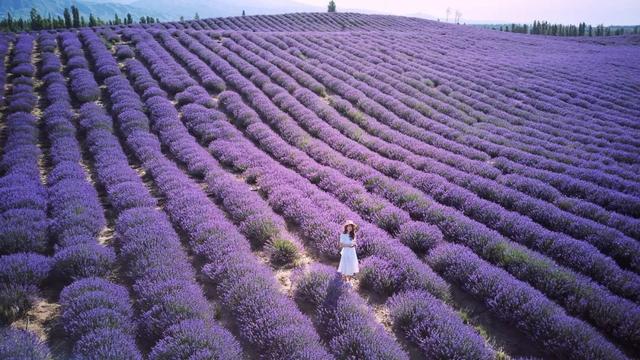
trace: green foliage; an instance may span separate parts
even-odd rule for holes
[[[0,31],[17,32],[21,31],[57,29],[64,28],[75,28],[100,26],[108,23],[109,25],[132,24],[134,23],[133,17],[130,13],[126,13],[126,17],[122,18],[116,13],[113,19],[106,22],[90,13],[88,19],[81,15],[78,7],[73,5],[69,8],[65,8],[62,15],[43,17],[36,8],[32,8],[29,13],[29,17],[25,19],[20,18],[16,19],[11,13],[7,13],[5,17],[0,20]],[[145,16],[140,18],[140,23],[155,23],[160,20],[149,16]]]
[[[278,238],[271,242],[268,247],[269,248],[270,258],[271,263],[277,266],[287,265],[294,264],[294,263],[298,257],[298,250],[294,243],[286,239],[282,239]]]
[[[328,5],[328,12],[336,12],[336,5],[334,1],[335,0],[331,0]]]
[[[494,30],[537,35],[558,36],[606,36],[630,34],[640,33],[640,26],[631,27],[631,26],[605,26],[601,24],[596,26],[588,25],[583,21],[577,25],[569,24],[570,25],[558,24],[553,24],[546,21],[535,20],[532,25],[526,24],[515,24],[495,26],[488,26]]]

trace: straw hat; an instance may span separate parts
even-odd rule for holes
[[[357,231],[358,229],[358,225],[351,220],[346,220],[344,224],[343,225],[343,229],[345,229],[347,225],[353,225],[354,227],[354,231]]]

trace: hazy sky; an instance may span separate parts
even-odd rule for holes
[[[635,25],[640,24],[640,0],[481,0],[452,0],[430,1],[402,0],[334,0],[339,10],[356,9],[403,15],[420,13],[444,20],[446,16],[446,10],[449,6],[454,14],[456,8],[462,12],[462,21],[491,21],[514,22],[531,22],[535,19],[541,19],[553,22],[568,23],[576,23],[584,21],[593,24],[602,23],[606,25]],[[296,0],[299,2],[322,6],[326,6],[329,0]]]

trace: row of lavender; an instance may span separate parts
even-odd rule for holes
[[[456,82],[463,82],[463,79],[472,79],[476,82],[484,84],[490,81],[501,83],[499,87],[493,86],[493,90],[487,90],[482,88],[478,89],[478,85],[473,85],[473,83],[466,82],[464,86],[472,87],[474,91],[470,94],[485,92],[503,92],[504,94],[497,93],[502,96],[501,101],[493,101],[491,105],[502,102],[502,106],[506,112],[513,112],[515,109],[503,105],[509,102],[503,102],[502,100],[511,98],[520,99],[533,105],[534,114],[536,112],[535,108],[539,108],[541,101],[534,99],[532,100],[527,97],[524,97],[516,92],[511,91],[507,91],[506,76],[498,77],[500,73],[495,71],[489,71],[481,72],[477,75],[471,76],[466,73],[458,74],[456,73],[454,77],[447,73],[452,71],[449,69],[452,65],[447,64],[441,59],[435,57],[435,61],[436,65],[431,65],[431,67],[435,67],[447,76],[451,79],[455,79]],[[601,133],[605,140],[614,140],[612,142],[623,141],[630,138],[625,135],[618,139],[615,136],[616,129],[614,128],[617,126],[614,122],[612,125],[613,129],[606,129],[613,133],[608,134],[601,131]],[[548,110],[549,115],[554,119],[554,124],[558,126],[566,128],[570,124],[577,121],[567,121],[565,118],[563,122],[559,120],[557,115],[552,113],[554,109],[559,106],[554,105],[554,108]],[[583,127],[573,126],[572,129],[577,132],[588,133],[585,129],[594,128],[593,121],[590,123],[587,121],[581,121],[584,125]],[[587,144],[595,142],[598,143],[603,144],[603,140],[596,138],[595,139],[584,136],[582,138],[578,137],[578,140],[586,141]],[[545,123],[549,121],[545,119],[541,121],[537,121],[532,125],[538,127],[545,126]],[[559,102],[557,99],[553,103],[552,99],[544,98],[546,104],[551,103],[555,104]],[[614,147],[619,146],[623,147],[619,149],[629,149],[630,146],[621,144],[617,145],[613,144]],[[512,117],[508,117],[507,119],[513,122],[517,123],[519,122]],[[460,94],[448,92],[457,98],[460,98]],[[462,68],[454,65],[454,70],[460,71]],[[527,112],[519,111],[518,115],[527,115]],[[430,61],[434,62],[434,56],[427,56]],[[452,81],[449,83],[454,84],[456,90],[460,89],[460,86],[455,86],[455,83]],[[580,108],[576,108],[576,113],[581,114]],[[527,93],[528,96],[535,97],[533,93]],[[549,127],[547,126],[544,131],[548,131]],[[609,153],[611,155],[615,157],[615,151],[613,154]],[[631,160],[634,158],[627,158],[627,161]],[[624,156],[624,151],[619,154]],[[567,161],[566,157],[561,160]],[[543,141],[538,144],[545,144]],[[443,90],[447,87],[443,85]],[[622,157],[620,159],[624,160],[626,158]],[[626,166],[623,162],[621,166]],[[566,106],[570,106],[572,105],[563,104]],[[488,118],[482,118],[483,121]],[[503,81],[502,77],[506,77]],[[592,98],[588,100],[594,101]],[[527,110],[531,110],[530,106]],[[583,108],[581,112],[585,112]],[[449,70],[442,71],[442,70],[447,69]],[[552,86],[551,84],[546,86]],[[594,151],[592,147],[591,151]],[[562,151],[568,151],[563,149]],[[551,153],[547,153],[548,156]],[[595,158],[595,155],[591,156]],[[560,133],[564,135],[565,133]]]
[[[522,96],[517,93],[509,92],[502,89],[506,89],[506,80],[495,80],[495,72],[488,72],[491,76],[486,76],[487,80],[495,82],[498,81],[505,84],[505,86],[496,87],[492,87],[498,91],[502,91],[505,93],[503,94],[498,93],[499,97],[492,101],[487,101],[487,103],[493,105],[497,103],[501,103],[507,112],[510,108],[503,105],[508,102],[513,97],[527,102],[527,98],[523,98]],[[452,80],[454,80],[457,82],[462,82],[464,78],[471,78],[483,84],[488,83],[488,81],[480,79],[470,77],[468,72],[464,72],[460,70],[455,71],[455,77],[446,74],[447,72],[451,72],[451,70],[444,70],[449,68],[449,64],[445,65],[442,59],[436,59],[437,65],[435,67],[439,69],[443,73]],[[486,90],[483,88],[478,88],[478,86],[470,82],[466,82],[465,85],[466,86],[473,90],[471,94],[483,92],[489,93],[490,92],[496,93],[496,91]],[[614,143],[613,146],[616,146],[615,141],[622,141],[625,137],[618,138],[613,135],[607,134],[603,132],[598,134],[598,138],[603,136],[607,139],[611,139]],[[582,132],[586,131],[582,128],[589,128],[590,126],[594,126],[584,121],[584,125],[581,129],[571,128],[576,132]],[[603,141],[596,138],[592,138],[584,136],[583,138],[587,139],[587,143],[593,143],[594,141],[598,141],[602,144]],[[555,119],[554,125],[561,127],[566,127],[567,120],[564,124]],[[541,126],[548,120],[544,119],[544,120],[534,122],[534,124],[539,124],[536,126]],[[457,98],[461,97],[460,96],[457,91],[452,94]],[[527,112],[520,111],[516,114],[522,115],[526,115]],[[554,164],[547,161],[545,166],[551,166]],[[462,87],[453,85],[455,89],[459,90]],[[534,103],[535,107],[538,108],[537,104],[541,103],[538,99],[537,103]],[[615,132],[615,129],[609,129],[607,130]],[[435,61],[431,58],[428,59],[432,62]],[[548,102],[551,101],[548,99],[544,99]],[[556,163],[556,167],[561,165]],[[622,162],[620,165],[621,166],[625,165]],[[451,81],[448,83],[453,84],[453,82]],[[468,93],[471,90],[467,90]],[[635,154],[632,151],[631,154]],[[507,100],[506,102],[503,100]],[[612,146],[611,144],[608,146]],[[562,160],[566,160],[566,158]]]
[[[2,173],[0,180],[0,321],[3,342],[0,346],[0,354],[4,357],[23,357],[31,355],[36,359],[46,359],[49,355],[49,351],[32,332],[3,327],[25,315],[40,294],[41,286],[48,276],[52,266],[51,259],[43,255],[48,249],[46,212],[47,208],[46,192],[40,180],[40,170],[38,164],[41,152],[37,145],[39,138],[38,119],[31,114],[36,109],[37,99],[34,89],[34,80],[35,68],[32,64],[32,54],[34,46],[34,38],[29,35],[21,35],[16,38],[7,64],[11,67],[8,72],[10,85],[3,113],[4,129],[4,140],[2,158],[0,165]],[[6,52],[8,47],[3,47],[3,56]],[[5,90],[3,81],[3,98]]]
[[[538,256],[526,255],[525,256],[526,252],[522,253],[523,250],[517,250],[510,246],[500,251],[506,251],[506,249],[511,249],[507,252],[504,252],[501,256],[500,252],[496,254],[495,251],[488,251],[492,248],[497,249],[499,244],[502,248],[507,243],[501,242],[495,245],[493,242],[489,242],[486,246],[487,246],[486,250],[481,251],[489,256],[497,256],[497,260],[502,258],[502,260],[498,260],[498,263],[503,263],[507,260],[507,256],[514,250],[522,254],[526,257],[517,258],[522,261],[529,261],[530,267],[529,272],[533,272],[532,275],[536,273],[543,274],[547,271],[548,275],[540,277],[539,275],[533,276],[535,277],[528,276],[529,281],[537,278],[542,279],[535,282],[542,289],[548,289],[545,291],[551,291],[550,295],[551,294],[555,294],[554,297],[559,296],[561,292],[550,289],[544,280],[545,278],[554,277],[553,273],[566,273],[566,270],[556,269],[552,267],[545,270],[544,268],[540,268],[535,264],[541,260]],[[621,330],[623,333],[627,333],[629,336],[633,336],[630,330],[633,326],[629,327],[629,324],[625,325],[627,320],[626,315],[630,309],[632,313],[637,313],[637,308],[633,305],[629,303],[625,303],[623,307],[619,309],[618,315],[616,317],[618,318],[616,328],[621,326],[620,330],[626,328],[628,330]],[[597,315],[599,306],[591,307],[589,316],[594,318],[596,322],[601,324],[605,328],[610,328],[611,324],[609,321],[611,319],[607,316]],[[324,190],[328,191],[332,191],[332,187],[337,192],[338,196],[341,191],[340,188],[335,188],[336,181],[338,181],[335,176],[332,177],[330,176],[327,178],[332,180],[324,182],[320,179],[316,180],[322,188],[323,184],[324,183],[333,185],[328,187],[323,187]],[[599,295],[595,298],[597,302],[601,302],[605,301],[610,304],[617,304],[618,302],[615,297],[610,299],[613,301],[605,300],[610,298],[610,295],[606,295],[606,292],[602,292],[601,290],[597,290]],[[296,155],[291,158],[292,160],[291,162],[287,162],[288,165],[300,168],[308,168],[309,164],[305,162],[300,163],[300,155]],[[598,289],[591,284],[590,285],[588,281],[580,280],[580,285],[576,284],[570,285],[576,289],[576,294],[582,293],[582,291],[578,291],[579,287],[584,287],[594,289]],[[513,259],[509,262],[511,262],[510,268],[514,271],[524,264],[519,263],[515,263],[512,254],[508,257]],[[566,299],[566,306],[573,307],[572,302],[573,304],[572,297],[567,297],[561,296]],[[335,167],[335,156],[321,156],[318,158],[321,162],[323,158],[328,159],[332,159]],[[272,145],[269,146],[275,146],[279,140],[277,136],[273,137],[272,135],[273,140],[268,140]],[[452,233],[451,230],[447,231],[452,235],[453,240],[458,236],[456,233]],[[397,188],[397,186],[390,186],[384,191],[389,192],[389,189]],[[291,135],[293,130],[291,128],[285,132]],[[326,169],[321,171],[322,173],[332,174]],[[296,116],[296,119],[303,119],[305,116]],[[251,87],[245,84],[242,87],[243,89]],[[527,273],[522,273],[522,269],[517,271],[521,274],[521,276]],[[254,98],[259,99],[255,93],[251,96]],[[332,142],[335,143],[337,138],[334,136]],[[317,155],[322,153],[326,154],[326,152],[316,152]],[[318,170],[310,173],[311,174],[317,174]],[[353,186],[347,188],[351,191],[353,190]],[[346,167],[352,167],[352,164],[347,165],[345,164]],[[415,214],[419,216],[421,212],[415,212]],[[567,284],[567,286],[570,282],[574,282],[576,280],[570,280]],[[284,154],[278,149],[278,153]],[[570,275],[572,279],[576,275]],[[282,119],[280,116],[279,120],[281,123]],[[303,140],[308,143],[310,140]],[[548,271],[551,269],[555,269],[550,272]],[[266,105],[262,104],[261,106],[263,107]],[[616,332],[619,330],[614,330],[612,331]],[[316,128],[320,125],[316,125],[315,124]],[[281,158],[282,159],[281,155],[277,155]],[[346,201],[350,201],[347,198]],[[415,209],[415,203],[413,206]],[[282,148],[282,145],[279,147]],[[406,194],[410,194],[409,192]],[[380,225],[384,227],[384,225]],[[490,236],[490,234],[486,234]]]
[[[231,144],[226,146],[227,149],[232,148]],[[241,168],[243,168],[247,165],[242,165]],[[221,71],[219,72],[224,74],[224,71]],[[277,178],[281,179],[282,177],[280,176]],[[241,87],[244,88],[246,88],[246,86]],[[296,201],[299,201],[297,198]],[[246,152],[242,152],[245,153],[246,155]],[[263,160],[262,160],[263,162],[265,161]]]
[[[566,189],[579,195],[584,196],[597,202],[602,203],[610,202],[614,205],[621,203],[624,198],[620,198],[620,200],[615,202],[611,200],[615,200],[608,195],[601,193],[603,189],[591,186],[585,186],[583,182],[579,182],[568,180],[567,177],[556,176],[553,182],[551,183],[555,183],[554,186],[560,186],[562,190],[562,188]],[[552,173],[535,172],[538,176],[542,176],[546,175],[548,179]]]

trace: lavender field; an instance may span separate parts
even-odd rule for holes
[[[640,357],[640,36],[557,38],[508,33],[404,17],[330,13],[220,18],[181,22],[0,35],[0,98],[0,359],[394,359],[624,359]],[[339,256],[338,237],[346,218],[358,223],[360,272],[351,286],[336,273]]]

